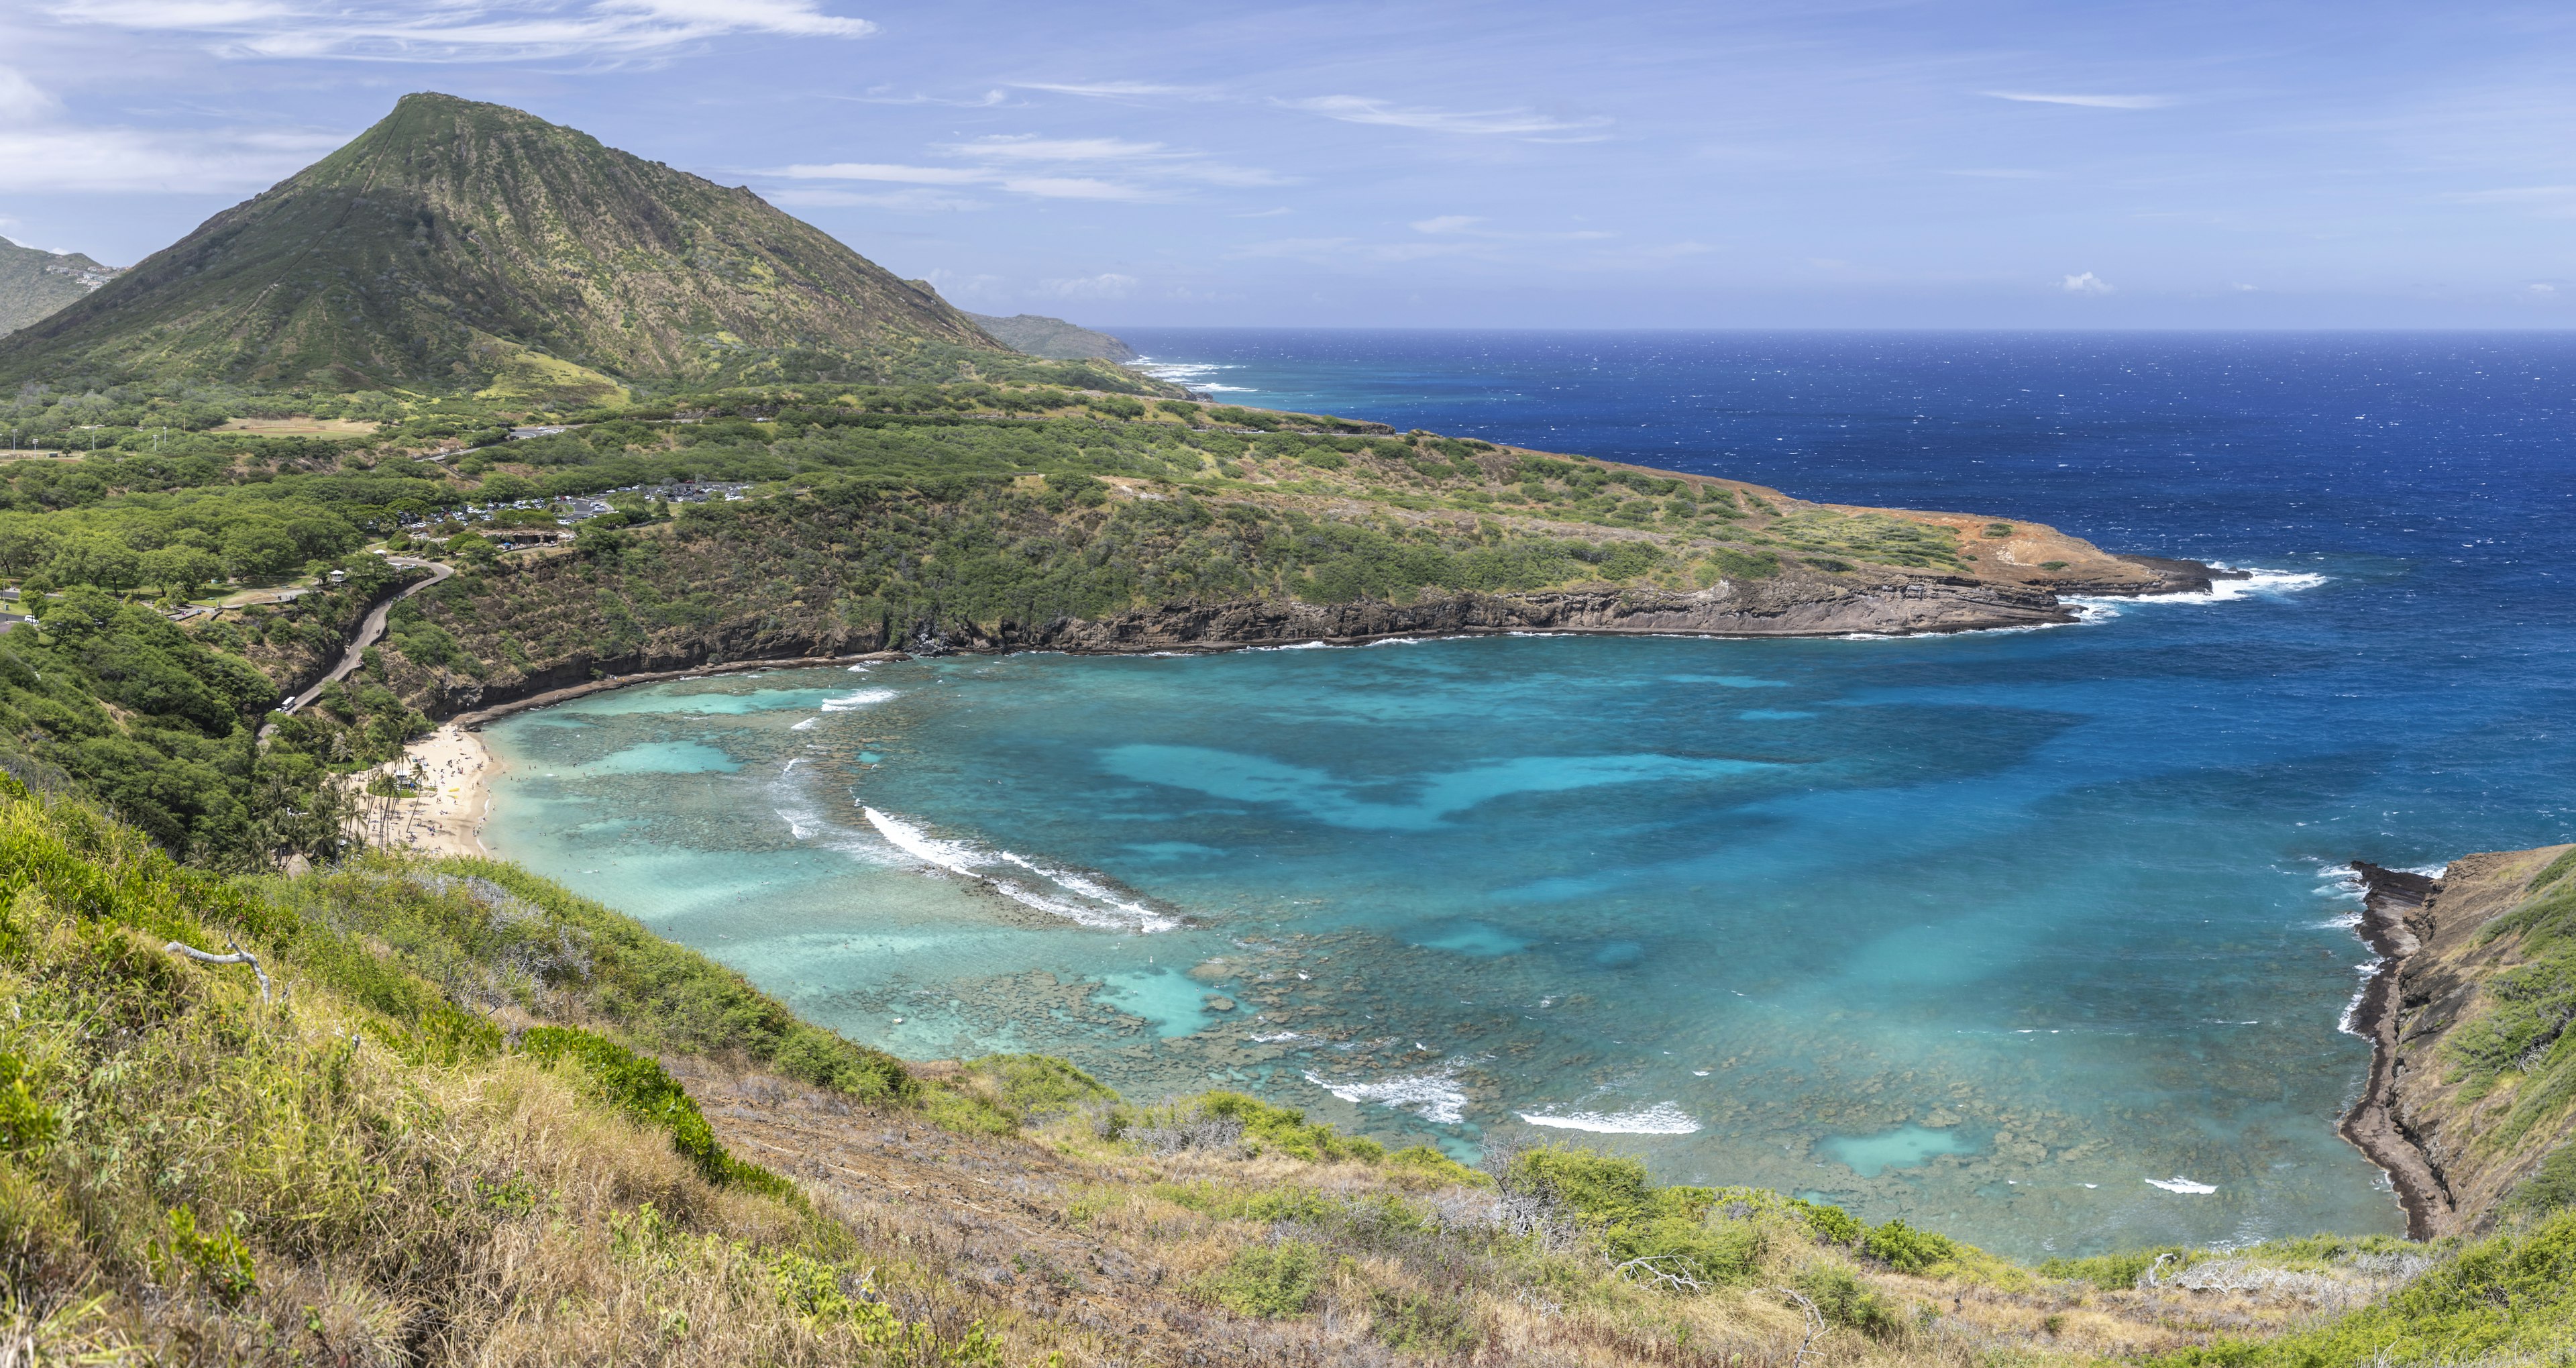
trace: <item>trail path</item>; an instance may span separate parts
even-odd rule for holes
[[[426,567],[433,571],[429,578],[415,582],[373,608],[362,621],[339,663],[321,679],[283,704],[277,711],[292,714],[312,701],[324,687],[347,677],[363,663],[363,653],[384,635],[391,608],[403,600],[452,576],[455,572],[450,565],[411,558],[391,558],[388,563],[399,568]],[[261,727],[260,736],[263,740],[273,731],[275,723]]]

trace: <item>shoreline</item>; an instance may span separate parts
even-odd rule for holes
[[[2393,1108],[2398,1058],[2398,1022],[2401,975],[2408,959],[2423,947],[2408,918],[2429,908],[2442,890],[2442,880],[2354,860],[2352,866],[2365,882],[2364,913],[2358,933],[2379,959],[2353,1011],[2351,1030],[2372,1043],[2372,1062],[2364,1091],[2338,1123],[2337,1131],[2387,1174],[2407,1221],[2408,1239],[2431,1239],[2439,1217],[2453,1213],[2454,1199],[2442,1174]]]
[[[505,768],[472,732],[448,723],[406,746],[403,759],[381,767],[379,773],[408,774],[416,763],[428,777],[420,794],[404,798],[372,800],[377,815],[366,820],[382,846],[436,856],[494,858],[494,852],[479,839],[490,814],[490,784]]]
[[[908,659],[911,655],[902,651],[879,651],[845,655],[743,660],[691,668],[609,675],[582,684],[564,687],[498,703],[490,707],[456,714],[444,722],[439,730],[453,729],[463,735],[518,712],[561,703],[630,686],[722,674],[771,669],[811,668]],[[472,744],[488,758],[488,752],[478,740]]]

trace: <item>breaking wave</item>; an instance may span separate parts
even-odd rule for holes
[[[1093,876],[1044,864],[1009,851],[984,849],[967,842],[937,837],[901,817],[863,806],[865,820],[889,843],[920,862],[981,882],[1000,894],[1033,909],[1098,929],[1155,932],[1172,930],[1182,925],[1180,918],[1123,897]]]
[[[1356,1104],[1373,1103],[1416,1112],[1425,1119],[1440,1124],[1460,1124],[1468,1098],[1454,1074],[1447,1071],[1390,1077],[1372,1081],[1336,1083],[1308,1070],[1303,1077],[1343,1101]]]
[[[1696,1133],[1704,1127],[1700,1121],[1684,1112],[1672,1101],[1664,1101],[1649,1107],[1621,1113],[1578,1112],[1562,1115],[1539,1112],[1517,1112],[1521,1120],[1532,1125],[1605,1134],[1679,1135]]]

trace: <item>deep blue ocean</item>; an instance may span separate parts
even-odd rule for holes
[[[1227,398],[1747,479],[1815,500],[1958,510],[2047,523],[2114,549],[2208,560],[2262,572],[2215,595],[2101,605],[2069,627],[1903,640],[1742,641],[1541,636],[1160,658],[978,657],[710,679],[615,693],[510,719],[486,733],[507,764],[488,841],[727,961],[844,1033],[921,1058],[1032,1048],[1070,1055],[1138,1099],[1232,1085],[1398,1142],[1425,1138],[1466,1156],[1496,1137],[1578,1141],[1645,1156],[1663,1178],[1822,1193],[1874,1221],[1900,1215],[2016,1255],[2402,1227],[2382,1178],[2332,1131],[2365,1074],[2367,1047],[2337,1028],[2364,966],[2349,859],[2409,866],[2576,836],[2576,339],[2526,335],[2194,335],[1393,333],[1139,330],[1122,333],[1169,374]]]

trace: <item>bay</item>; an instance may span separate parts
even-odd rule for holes
[[[2332,1133],[2368,1056],[2338,1025],[2362,965],[2348,859],[2423,866],[2463,851],[2567,839],[2576,613],[2562,583],[2576,526],[2565,397],[2576,351],[2554,338],[1132,332],[1129,340],[1221,396],[1754,479],[1815,499],[1957,509],[2047,522],[2117,549],[2218,560],[2264,572],[2216,595],[2099,606],[2077,627],[1911,640],[1755,641],[1526,636],[1160,658],[964,657],[631,689],[509,719],[486,733],[507,764],[488,837],[497,848],[734,965],[820,1021],[917,1059],[1030,1048],[1068,1055],[1139,1099],[1234,1086],[1403,1144],[1573,1140],[1643,1155],[1665,1180],[1768,1185],[1931,1226],[2015,1255],[2401,1227],[2382,1179]]]

